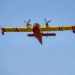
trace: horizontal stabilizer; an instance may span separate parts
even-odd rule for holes
[[[42,36],[56,36],[56,33],[42,33]],[[29,38],[30,37],[36,36],[33,34],[28,34]]]
[[[56,36],[56,33],[42,33],[42,36]]]
[[[33,34],[28,34],[29,38],[30,37],[36,36]]]

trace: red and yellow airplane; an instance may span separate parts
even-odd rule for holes
[[[4,34],[4,32],[34,32],[32,34],[28,34],[29,37],[36,37],[37,39],[40,43],[41,45],[42,43],[42,36],[56,36],[56,33],[50,33],[52,32],[48,33],[44,33],[44,32],[49,31],[61,31],[72,30],[74,34],[75,32],[75,26],[49,26],[48,23],[52,21],[46,21],[46,19],[44,19],[46,23],[45,26],[40,26],[40,24],[36,23],[33,24],[33,27],[30,23],[30,19],[28,22],[23,21],[26,23],[27,23],[25,27],[17,27],[19,28],[10,27],[0,28],[0,29],[2,33],[3,36]]]

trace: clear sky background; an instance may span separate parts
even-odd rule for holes
[[[53,37],[47,37],[49,38],[43,37],[43,45],[40,45],[37,40],[38,39],[34,38],[27,37],[27,33],[5,33],[5,34],[3,37],[0,33],[0,75],[75,75],[75,34],[72,33],[72,31],[65,31],[61,32],[56,32],[57,36]],[[25,26],[24,20],[28,21],[31,17],[31,24],[35,23],[36,22],[41,23],[39,24],[44,25],[45,23],[43,19],[44,18],[48,18],[46,19],[51,20],[53,21],[49,24],[52,26],[57,26],[71,25],[75,25],[75,0],[0,0],[0,26],[3,27],[14,27]]]

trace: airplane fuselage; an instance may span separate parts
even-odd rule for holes
[[[42,45],[42,36],[39,24],[34,24],[33,27],[33,31],[34,35]]]

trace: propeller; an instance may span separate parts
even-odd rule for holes
[[[48,21],[44,18],[45,24],[47,29],[49,25],[49,21],[50,23],[51,21],[52,20]],[[48,36],[45,37],[48,38]],[[47,33],[48,35],[48,32]]]
[[[48,23],[52,21],[50,20],[51,21],[47,21],[44,17],[45,24],[46,22],[46,27],[48,27]]]
[[[30,19],[29,18],[28,22],[24,21],[25,22],[27,27],[31,26],[30,21],[32,20]]]

